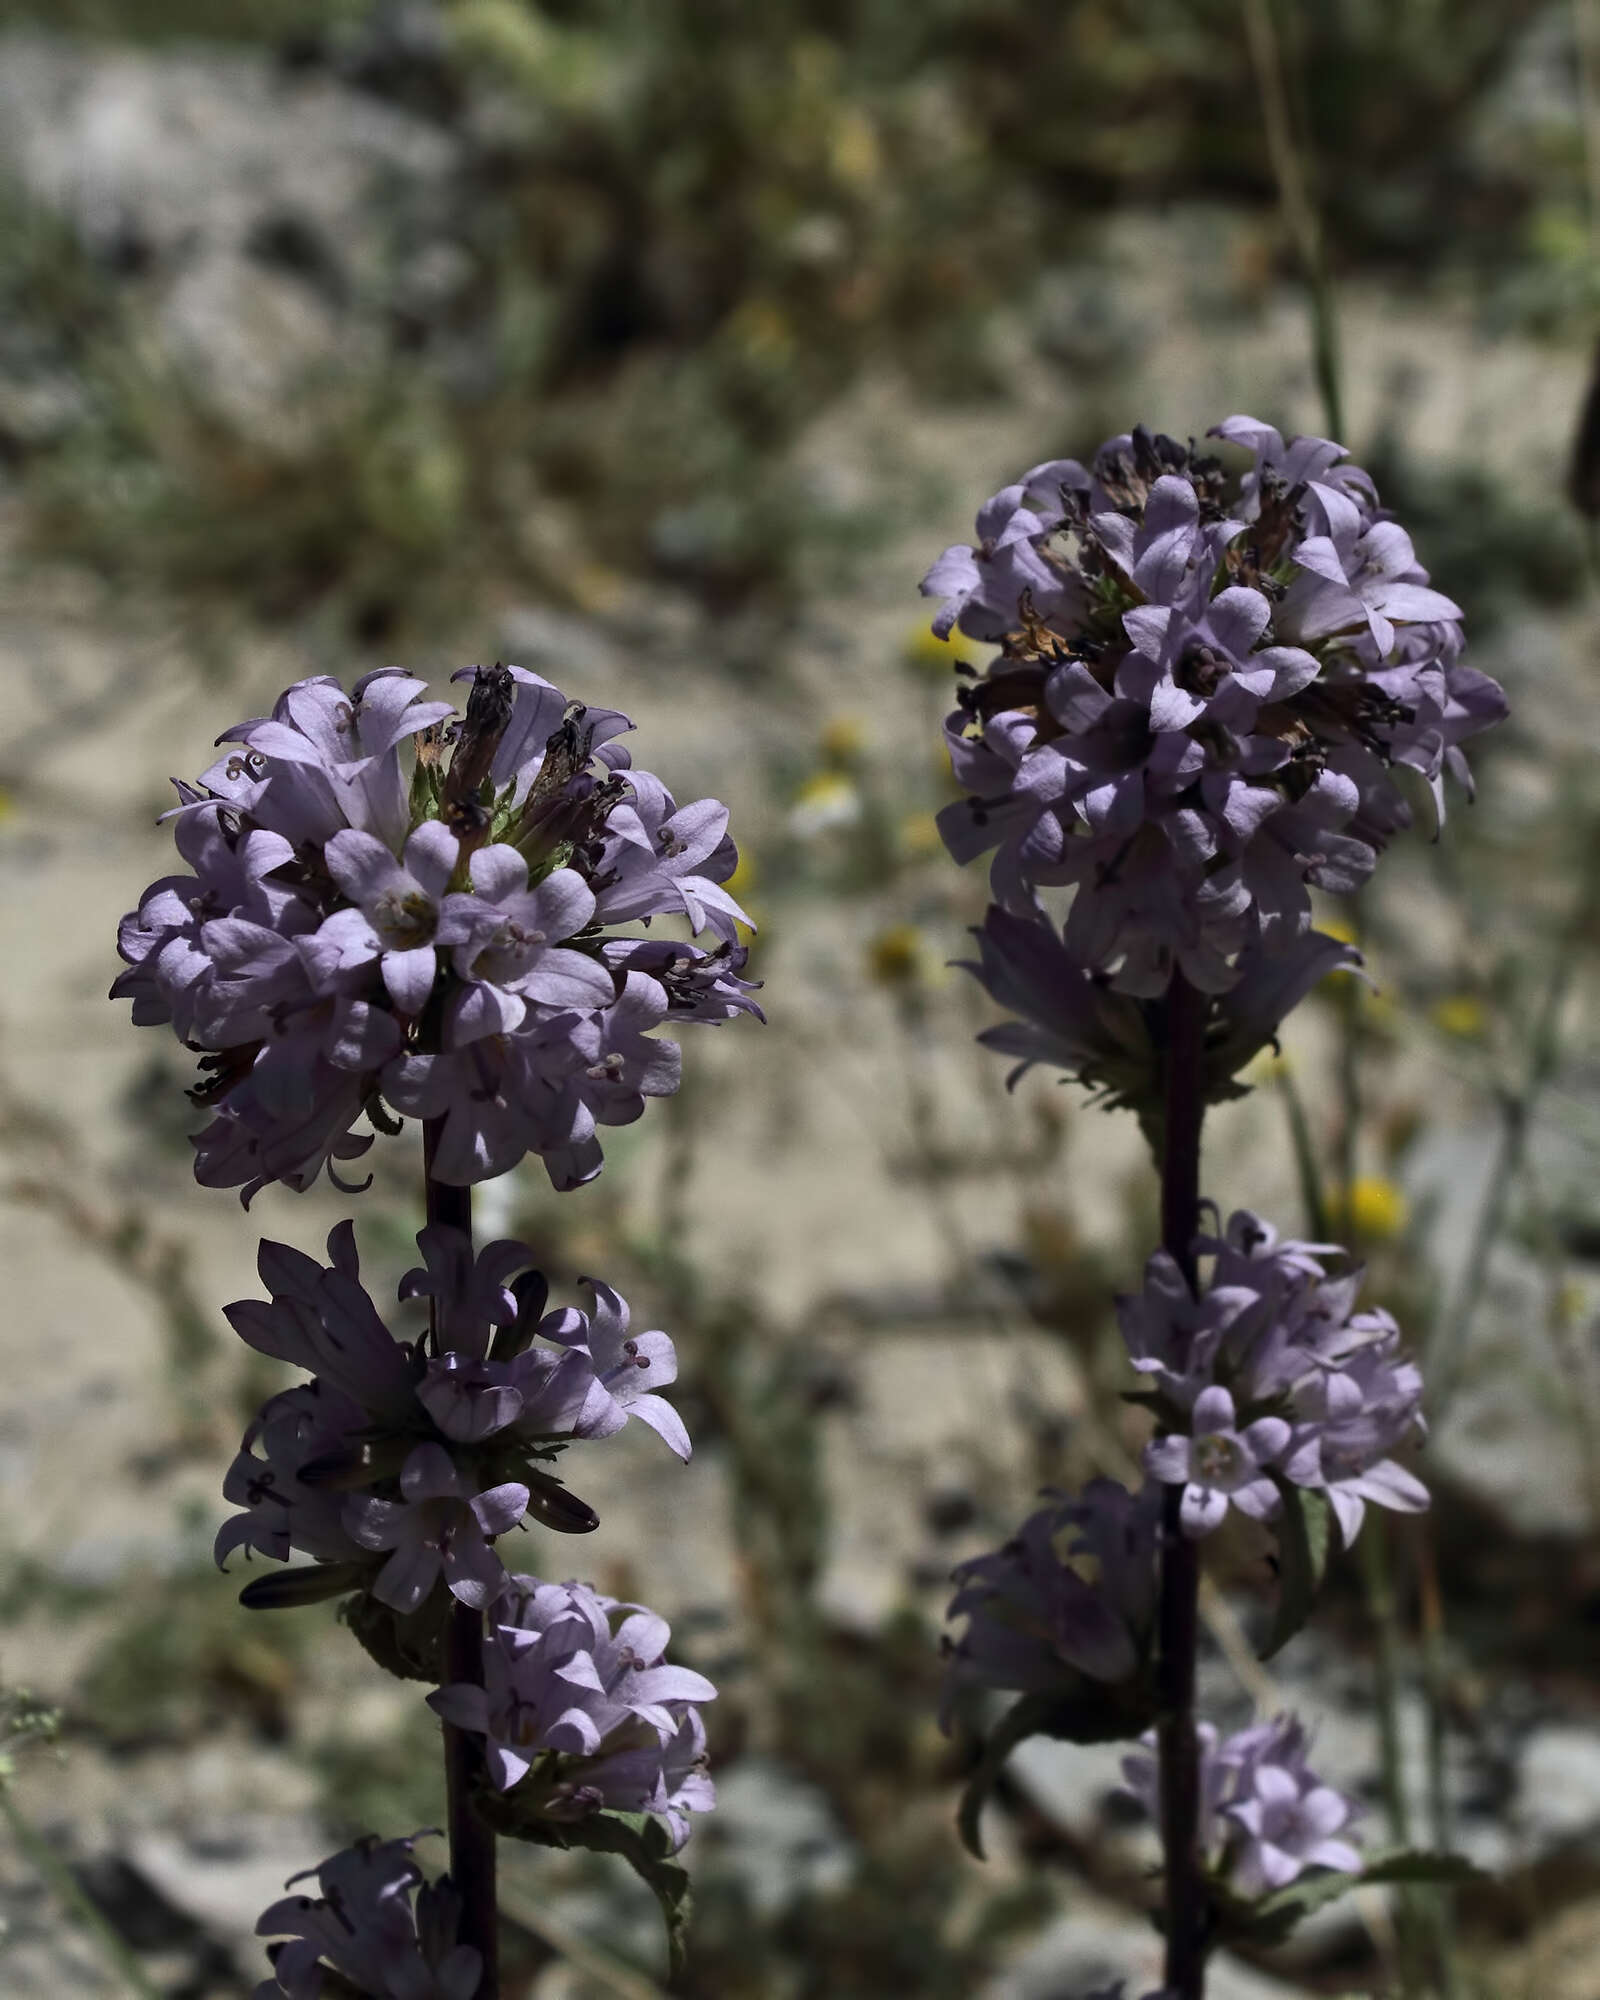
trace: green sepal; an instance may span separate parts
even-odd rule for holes
[[[450,1678],[446,1668],[446,1633],[450,1612],[455,1601],[441,1580],[414,1613],[404,1616],[366,1592],[347,1598],[340,1608],[340,1618],[379,1668],[397,1678],[422,1681],[437,1688]]]
[[[395,1433],[382,1436],[361,1438],[342,1449],[308,1461],[296,1475],[307,1487],[333,1492],[351,1492],[371,1487],[379,1481],[398,1478],[418,1440],[415,1435]]]
[[[1280,1595],[1271,1630],[1259,1658],[1269,1660],[1307,1623],[1322,1582],[1334,1536],[1334,1518],[1331,1504],[1322,1493],[1291,1484],[1280,1472],[1272,1471],[1270,1475],[1280,1494],[1282,1507],[1271,1523],[1279,1543]]]
[[[655,1895],[665,1923],[672,1976],[676,1978],[685,1967],[687,1932],[691,1909],[690,1879],[686,1870],[675,1860],[667,1825],[650,1814],[603,1810],[570,1820],[551,1819],[519,1801],[516,1790],[502,1794],[485,1790],[475,1794],[474,1805],[481,1816],[498,1834],[558,1850],[580,1849],[617,1855],[626,1861]]]
[[[958,1812],[957,1827],[964,1846],[979,1860],[985,1859],[979,1829],[981,1810],[995,1786],[1010,1753],[1021,1741],[1036,1735],[1085,1744],[1137,1738],[1156,1719],[1157,1705],[1153,1692],[1143,1678],[1115,1685],[1101,1684],[1079,1675],[1071,1692],[1043,1691],[1023,1696],[1006,1711],[986,1737],[979,1763],[966,1784]]]
[[[409,790],[408,813],[410,827],[414,829],[425,821],[439,817],[443,772],[441,763],[442,739],[438,724],[420,734]]]
[[[240,1590],[239,1601],[243,1607],[254,1610],[270,1610],[299,1608],[343,1594],[363,1580],[372,1565],[364,1562],[318,1562],[312,1564],[271,1571],[255,1577]]]

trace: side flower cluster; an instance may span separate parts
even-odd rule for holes
[[[506,1592],[509,1576],[492,1544],[529,1516],[558,1531],[583,1532],[598,1518],[543,1467],[574,1439],[605,1437],[636,1416],[686,1460],[690,1443],[675,1410],[658,1392],[676,1379],[674,1344],[660,1330],[631,1335],[628,1304],[610,1287],[592,1280],[593,1311],[567,1307],[545,1312],[544,1284],[529,1272],[533,1253],[519,1242],[494,1242],[475,1256],[463,1232],[434,1225],[417,1237],[425,1262],[401,1279],[400,1296],[438,1300],[439,1337],[407,1342],[391,1334],[360,1278],[352,1225],[344,1221],[329,1235],[327,1267],[285,1245],[263,1240],[257,1265],[270,1300],[236,1302],[225,1310],[237,1334],[257,1351],[307,1370],[312,1379],[270,1398],[248,1430],[223,1488],[242,1509],[216,1536],[218,1563],[241,1547],[281,1562],[300,1552],[316,1565],[250,1587],[252,1603],[305,1602],[359,1588],[404,1617],[416,1611],[440,1583],[460,1602],[488,1609]]]
[[[431,1698],[442,1717],[487,1735],[494,1781],[533,1817],[573,1820],[605,1807],[660,1815],[676,1846],[687,1836],[686,1814],[713,1804],[698,1704],[716,1695],[703,1676],[665,1663],[668,1626],[641,1606],[621,1606],[579,1584],[552,1585],[506,1569],[496,1542],[526,1521],[569,1533],[595,1528],[598,1517],[546,1468],[574,1440],[605,1438],[638,1418],[685,1460],[691,1444],[675,1409],[658,1393],[676,1378],[674,1344],[663,1331],[631,1332],[628,1304],[610,1287],[592,1280],[593,1307],[549,1309],[526,1245],[502,1240],[475,1254],[464,1232],[432,1225],[417,1237],[424,1262],[401,1279],[400,1298],[428,1298],[435,1331],[409,1343],[390,1332],[362,1283],[350,1224],[331,1232],[327,1266],[282,1244],[263,1242],[258,1265],[270,1298],[227,1308],[232,1326],[256,1351],[310,1370],[311,1380],[270,1398],[250,1428],[225,1483],[225,1496],[242,1508],[217,1534],[218,1563],[240,1548],[281,1562],[299,1552],[311,1562],[255,1581],[243,1592],[246,1603],[264,1608],[348,1595],[417,1630],[410,1657],[429,1661],[429,1617],[455,1600],[490,1616],[486,1686],[447,1685]]]
[[[1108,1108],[1129,1108],[1148,1116],[1159,1104],[1161,1069],[1152,1018],[1154,1003],[1118,989],[1103,973],[1086,969],[1052,925],[990,905],[981,927],[974,928],[980,959],[959,962],[1013,1018],[979,1033],[981,1045],[1017,1059],[1006,1081],[1011,1088],[1035,1064],[1053,1067],[1089,1086]],[[1210,998],[1203,1053],[1205,1098],[1213,1103],[1246,1093],[1236,1074],[1264,1047],[1274,1042],[1281,1021],[1325,976],[1336,970],[1360,970],[1361,955],[1349,944],[1309,930],[1273,954],[1253,938],[1239,955],[1236,983]]]
[[[252,1193],[274,1179],[299,1189],[371,1146],[357,1119],[392,1131],[395,1114],[442,1121],[433,1177],[459,1185],[497,1175],[536,1152],[559,1189],[591,1180],[603,1164],[598,1127],[629,1123],[679,1084],[679,1048],[651,1033],[663,1024],[758,1013],[736,927],[749,921],[724,886],[738,864],[723,805],[707,799],[680,808],[657,778],[631,768],[623,714],[581,705],[521,667],[474,669],[465,719],[398,668],[366,675],[349,694],[331,677],[313,677],[286,690],[271,714],[223,732],[232,748],[193,785],[179,782],[174,835],[189,871],[155,882],[120,926],[119,949],[127,965],[112,993],[132,1000],[135,1024],[166,1024],[201,1057],[202,1081],[192,1094],[217,1115],[195,1142],[199,1182]],[[708,946],[618,931],[673,917]]]
[[[1393,1455],[1425,1437],[1420,1370],[1401,1351],[1399,1329],[1387,1311],[1354,1309],[1363,1274],[1358,1266],[1330,1276],[1323,1259],[1341,1255],[1336,1246],[1279,1240],[1273,1228],[1248,1211],[1238,1211],[1217,1237],[1201,1238],[1199,1251],[1213,1260],[1211,1284],[1196,1298],[1171,1256],[1158,1251],[1147,1263],[1143,1290],[1118,1300],[1119,1321],[1132,1363],[1157,1392],[1162,1434],[1145,1448],[1145,1468],[1154,1480],[1181,1487],[1184,1532],[1201,1537],[1220,1525],[1230,1506],[1263,1521],[1282,1506],[1278,1478],[1326,1495],[1347,1547],[1355,1541],[1368,1503],[1406,1513],[1426,1509],[1428,1492]]]
[[[1311,926],[1307,885],[1348,893],[1368,878],[1377,854],[1412,815],[1392,770],[1415,770],[1442,809],[1442,774],[1470,781],[1461,743],[1505,714],[1499,685],[1463,663],[1459,607],[1430,587],[1405,531],[1383,513],[1371,479],[1331,440],[1283,437],[1268,425],[1233,416],[1211,433],[1252,452],[1253,466],[1232,489],[1218,460],[1141,429],[1107,441],[1088,468],[1071,459],[1038,464],[979,510],[977,545],[948,548],[921,585],[945,601],[933,627],[1000,647],[988,669],[965,686],[945,730],[956,777],[968,796],[941,813],[941,832],[960,863],[991,851],[993,897],[1009,913],[1048,922],[1043,890],[1072,889],[1063,938],[1074,964],[1130,994],[1159,997],[1176,967],[1202,992],[1223,993],[1279,952],[1296,952]]]
[[[412,1854],[419,1835],[385,1842],[367,1839],[334,1855],[306,1873],[317,1878],[320,1896],[289,1895],[269,1907],[255,1925],[258,1936],[289,1940],[269,1948],[274,1973],[255,1987],[252,2000],[320,2000],[328,1988],[325,1974],[332,1970],[370,2000],[473,2000],[481,1981],[482,1959],[476,1948],[456,1942],[460,1904],[447,1880],[427,1886]]]
[[[1211,1872],[1243,1897],[1259,1897],[1288,1886],[1309,1867],[1359,1873],[1363,1859],[1347,1835],[1359,1809],[1355,1802],[1320,1781],[1307,1765],[1308,1744],[1302,1723],[1285,1714],[1220,1739],[1213,1726],[1200,1724],[1200,1844]],[[1153,1817],[1157,1816],[1159,1789],[1154,1732],[1142,1740],[1151,1754],[1126,1758],[1122,1767],[1128,1788]]]
[[[968,1620],[963,1637],[947,1646],[946,1723],[955,1699],[970,1687],[1044,1694],[1060,1689],[1073,1672],[1107,1684],[1133,1678],[1147,1656],[1155,1612],[1159,1487],[1149,1482],[1136,1494],[1110,1479],[1095,1479],[1076,1498],[1053,1493],[1002,1548],[958,1566],[952,1579],[958,1587],[946,1616]]]
[[[446,1721],[484,1737],[490,1779],[516,1809],[545,1819],[573,1820],[603,1807],[656,1814],[667,1826],[674,1850],[688,1837],[687,1813],[710,1810],[716,1799],[706,1768],[705,1729],[695,1704],[713,1699],[717,1690],[701,1674],[664,1662],[671,1631],[664,1620],[641,1606],[616,1602],[579,1583],[549,1584],[519,1575],[495,1609],[483,1685],[458,1684],[439,1689],[429,1702]]]

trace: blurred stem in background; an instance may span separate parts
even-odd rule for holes
[[[1270,0],[1242,0],[1244,24],[1257,84],[1265,141],[1278,188],[1281,213],[1299,264],[1309,307],[1313,363],[1327,435],[1347,445],[1336,302],[1314,190],[1314,165],[1299,61],[1288,65]],[[1375,1694],[1386,1814],[1395,1845],[1409,1847],[1412,1831],[1402,1754],[1401,1708],[1405,1679],[1405,1642],[1393,1572],[1391,1522],[1373,1516],[1362,1539],[1362,1577],[1367,1609],[1376,1641]],[[1402,2000],[1421,2000],[1428,1990],[1429,1959],[1440,2000],[1456,2000],[1461,1988],[1454,1947],[1453,1907],[1448,1888],[1400,1889],[1394,1931]],[[1364,987],[1351,978],[1341,991],[1338,1071],[1339,1113],[1335,1144],[1335,1206],[1339,1237],[1353,1258],[1361,1255],[1355,1194],[1363,1113],[1361,1066]],[[1444,1846],[1444,1722],[1441,1681],[1442,1609],[1436,1585],[1430,1593],[1424,1688],[1427,1710],[1428,1785],[1438,1843]],[[1291,1076],[1285,1071],[1281,1084],[1309,1225],[1320,1240],[1331,1217],[1304,1109]],[[1359,902],[1351,899],[1352,941],[1361,946],[1363,928]],[[1292,0],[1287,17],[1294,54],[1300,17]],[[1420,1561],[1426,1577],[1434,1578],[1430,1543]]]
[[[1504,1230],[1511,1194],[1523,1173],[1528,1141],[1538,1104],[1561,1059],[1561,1016],[1585,937],[1593,922],[1599,888],[1591,868],[1584,868],[1575,910],[1556,942],[1529,1039],[1522,1078],[1515,1087],[1499,1092],[1501,1133],[1470,1239],[1470,1247],[1457,1285],[1429,1333],[1425,1354],[1434,1419],[1443,1415],[1458,1386],[1463,1361],[1485,1287],[1490,1258]]]
[[[1596,259],[1600,261],[1600,9],[1595,0],[1572,0],[1573,35],[1576,47],[1580,129],[1582,137],[1591,248]]]
[[[17,1806],[6,1783],[0,1779],[0,1812],[19,1850],[77,1922],[83,1925],[125,1991],[142,2000],[163,2000],[163,1993],[147,1976],[135,1955],[90,1897],[73,1870]]]
[[[1304,131],[1296,132],[1283,54],[1270,0],[1243,0],[1244,24],[1257,84],[1267,149],[1278,188],[1281,211],[1307,287],[1311,312],[1314,367],[1329,436],[1345,442],[1335,295],[1327,269],[1323,234],[1313,197],[1310,152]]]
[[[75,1871],[20,1807],[11,1790],[19,1751],[54,1742],[60,1718],[25,1692],[13,1689],[0,1694],[0,1813],[18,1849],[61,1904],[87,1932],[122,1990],[140,2000],[164,2000],[161,1992],[146,1973],[133,1951],[87,1892]]]

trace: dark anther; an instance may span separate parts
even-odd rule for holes
[[[469,696],[465,718],[458,730],[450,765],[440,797],[448,825],[451,807],[471,801],[475,803],[493,765],[494,757],[510,720],[515,702],[515,683],[508,669],[497,662],[492,668],[479,668]]]

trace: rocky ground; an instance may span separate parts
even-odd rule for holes
[[[930,412],[878,379],[805,439],[799,469],[837,493],[890,495],[904,523],[844,589],[819,589],[775,675],[729,674],[689,607],[639,585],[583,621],[508,599],[461,639],[459,657],[509,655],[636,716],[642,755],[683,793],[715,788],[753,852],[769,1026],[731,1026],[686,1049],[686,1098],[615,1144],[603,1182],[557,1205],[531,1177],[486,1192],[493,1215],[557,1234],[570,1270],[613,1246],[669,1243],[718,1295],[740,1294],[770,1337],[839,1385],[814,1415],[828,1530],[815,1603],[838,1634],[872,1634],[907,1604],[936,1616],[946,1571],[1018,1513],[1035,1481],[1041,1431],[1089,1421],[1090,1389],[1068,1344],[1034,1324],[1017,1268],[1024,1216],[1046,1211],[1113,1257],[1140,1236],[1138,1135],[1039,1081],[1007,1101],[970,1037],[982,1016],[960,976],[943,972],[981,892],[914,844],[937,792],[938,685],[900,665],[925,557],[964,529],[973,502],[1064,427],[1060,380],[1018,352],[1010,406]],[[172,1678],[170,1711],[119,1736],[83,1691],[138,1609],[205,1562],[242,1402],[233,1358],[173,1329],[171,1250],[202,1313],[251,1290],[258,1232],[314,1249],[343,1208],[331,1194],[263,1193],[250,1215],[189,1185],[181,1155],[150,1138],[152,1043],[105,1003],[117,916],[165,865],[164,779],[204,767],[217,729],[328,661],[287,640],[241,637],[221,688],[137,609],[124,621],[84,587],[18,567],[0,635],[9,714],[0,888],[10,949],[4,986],[0,1467],[0,1671],[67,1707],[65,1755],[24,1760],[13,1796],[172,1997],[240,1995],[258,1973],[253,1918],[327,1844],[322,1759],[331,1737],[391,1761],[416,1704],[407,1688],[383,1686],[322,1621],[292,1664],[227,1655],[235,1708],[184,1691],[194,1660],[130,1651],[128,1672]],[[363,366],[358,321],[261,247],[300,237],[339,247],[343,296],[360,296],[370,190],[399,181],[424,216],[451,164],[437,128],[323,76],[295,82],[252,55],[106,53],[13,35],[0,42],[0,160],[86,237],[155,259],[168,274],[157,325],[170,357],[241,424],[314,421],[296,392],[309,367],[331,397]],[[1592,2000],[1600,1961],[1600,1738],[1575,1660],[1530,1643],[1529,1664],[1455,1657],[1447,1774],[1459,1846],[1502,1879],[1480,1947],[1503,1994]],[[1587,1367],[1546,1333],[1546,1264],[1516,1247],[1492,1260],[1469,1379],[1430,1451],[1473,1531],[1457,1538],[1525,1579],[1506,1616],[1592,1621],[1596,1582]],[[1179,431],[1238,407],[1314,414],[1299,302],[1264,282],[1216,280],[1249,250],[1246,227],[1224,211],[1124,217],[1062,312],[1065,338],[1124,344],[1119,404]],[[1447,465],[1465,438],[1533,505],[1549,493],[1583,385],[1585,356],[1523,339],[1485,340],[1466,307],[1354,290],[1345,311],[1355,436],[1399,401],[1419,461]],[[984,2000],[1062,2000],[1115,1974],[1153,1981],[1157,1947],[1126,1899],[1151,1851],[1117,1796],[1115,1755],[1037,1741],[1018,1752],[990,1821],[990,1887],[1005,1888],[1045,1854],[1047,1905],[983,1988]],[[746,1643],[753,1615],[728,1445],[714,1442],[686,1470],[631,1434],[597,1457],[583,1490],[605,1519],[585,1557],[608,1588],[646,1590],[702,1658]],[[690,1851],[769,1925],[795,1902],[849,1884],[861,1855],[826,1793],[772,1752],[783,1734],[753,1693],[748,1740],[719,1775],[723,1806]],[[1426,1104],[1426,1136],[1405,1154],[1404,1193],[1447,1272],[1467,1254],[1498,1123],[1479,1069],[1418,1036],[1385,1072],[1397,1094]],[[1328,1776],[1377,1800],[1371,1677],[1346,1615],[1275,1662],[1275,1692],[1212,1663],[1219,1708],[1280,1695],[1313,1713]],[[1593,673],[1590,605],[1505,629],[1492,662],[1524,701],[1525,733],[1495,795],[1532,812]],[[651,1990],[629,1972],[584,1959],[584,1937],[654,1949],[633,1903],[602,1903],[590,1878],[547,1862],[513,1880],[538,2000]],[[117,1991],[117,1981],[23,1848],[0,1839],[0,1969],[17,2000]],[[845,791],[886,800],[913,854],[888,891],[830,887],[852,823],[815,825],[771,775],[816,761],[825,724],[854,729]],[[1340,1965],[1393,1919],[1372,1895],[1329,1911],[1274,1970],[1218,1963],[1217,2000],[1339,1991]],[[1207,1180],[1232,1203],[1287,1208],[1294,1178],[1273,1090],[1217,1114]],[[1535,1140],[1542,1173],[1564,1186],[1591,1162],[1596,1071],[1574,1055]],[[872,972],[874,939],[910,919],[929,971],[915,1010]],[[382,1269],[404,1258],[405,1171],[392,1165],[371,1198]],[[1460,943],[1432,879],[1414,872],[1399,907],[1441,953]],[[35,376],[0,389],[47,425],[72,384]],[[414,284],[448,284],[448,235],[420,230]],[[1426,1717],[1418,1699],[1402,1708],[1403,1753],[1419,1797]],[[1309,1017],[1289,1042],[1304,1074],[1326,1053],[1327,1021]],[[455,657],[406,662],[442,682]],[[925,1804],[949,1823],[949,1776]],[[790,858],[764,887],[763,856]]]

